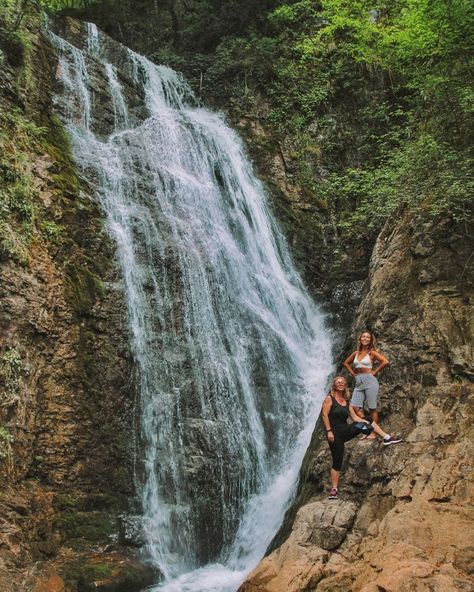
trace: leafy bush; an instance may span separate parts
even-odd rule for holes
[[[472,132],[474,51],[473,46],[474,6],[465,0],[396,0],[390,3],[380,1],[326,0],[320,3],[302,0],[280,5],[269,17],[281,40],[279,59],[275,60],[276,79],[268,91],[272,99],[274,124],[298,147],[297,159],[301,177],[310,190],[342,210],[341,228],[363,228],[364,233],[373,235],[399,206],[422,210],[427,216],[447,214],[458,220],[471,217],[474,183],[472,173],[473,155],[469,148]]]
[[[0,460],[3,460],[11,455],[12,450],[11,445],[14,440],[13,436],[9,432],[8,428],[0,426]]]
[[[8,407],[18,402],[19,398],[19,380],[21,372],[23,368],[23,363],[20,355],[17,349],[13,348],[8,348],[0,358],[0,382],[3,386],[2,395],[0,398],[0,407]]]

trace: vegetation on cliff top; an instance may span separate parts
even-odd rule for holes
[[[186,0],[7,0],[2,9],[11,30],[21,21],[21,15],[29,5],[38,4],[51,11],[66,11],[95,21],[109,33],[158,62],[166,63],[184,72],[199,93],[218,106],[229,108],[236,117],[250,113],[262,100],[268,107],[263,123],[275,138],[275,145],[285,146],[288,173],[302,190],[305,203],[336,214],[338,234],[358,233],[362,240],[372,241],[386,219],[400,208],[410,208],[428,215],[449,215],[460,221],[471,216],[474,189],[472,148],[474,94],[472,89],[474,9],[468,0],[357,0],[262,0]],[[28,45],[21,37],[15,52],[19,57]],[[21,260],[21,245],[16,245],[17,257]]]
[[[299,0],[287,1],[267,0],[257,3],[247,0],[191,0],[133,1],[98,0],[83,13],[118,38],[154,59],[184,71],[198,91],[217,105],[229,107],[242,114],[251,111],[256,99],[261,96],[271,107],[266,123],[291,152],[293,173],[305,190],[305,199],[339,212],[339,229],[356,231],[373,238],[385,220],[400,207],[409,207],[429,215],[448,214],[459,220],[469,217],[474,186],[470,146],[474,97],[472,89],[474,8],[468,0],[395,0],[389,3],[379,0]]]

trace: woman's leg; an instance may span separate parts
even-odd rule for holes
[[[382,437],[383,438],[384,438],[389,435],[383,431],[378,424],[374,421],[373,420],[371,424],[374,429],[374,433]]]
[[[332,456],[331,483],[332,488],[337,489],[344,456],[345,442],[346,442],[356,437],[361,432],[352,424],[348,424],[341,426],[333,432],[335,438],[334,442],[329,444]]]
[[[378,406],[378,400],[379,384],[377,379],[375,376],[368,374],[365,379],[366,385],[366,396],[370,414],[372,421],[378,423],[379,419],[377,408]]]
[[[342,466],[343,457],[344,453],[344,441],[335,434],[334,433],[335,438],[334,442],[330,443],[329,444],[330,449],[332,457],[332,466],[330,474],[331,485],[331,489],[330,496],[331,498],[334,489],[337,490],[339,481],[340,473]]]
[[[355,379],[355,384],[354,389],[352,394],[351,403],[353,406],[356,413],[362,418],[364,417],[363,409],[365,397],[365,392],[362,386],[362,375],[357,375]]]

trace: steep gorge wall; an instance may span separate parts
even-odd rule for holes
[[[126,507],[133,492],[130,441],[135,390],[130,382],[130,356],[126,343],[125,312],[113,259],[113,248],[103,230],[102,216],[85,189],[72,178],[66,143],[55,125],[48,123],[55,59],[45,39],[36,36],[32,56],[35,74],[42,73],[34,93],[17,91],[17,66],[10,64],[2,72],[2,109],[20,108],[39,124],[51,126],[49,150],[31,155],[31,167],[45,214],[63,228],[59,243],[37,239],[29,247],[29,263],[22,265],[4,253],[1,260],[2,356],[6,356],[5,401],[2,423],[13,437],[11,445],[5,440],[6,459],[1,466],[8,487],[2,494],[2,590],[33,590],[45,559],[60,568],[66,554],[70,573],[88,563],[91,580],[113,569],[103,556],[91,557],[93,549],[117,531],[117,513]],[[289,517],[280,547],[264,560],[243,590],[430,590],[467,590],[472,562],[465,535],[469,494],[469,399],[472,395],[472,330],[468,307],[472,304],[472,242],[465,228],[444,220],[433,225],[400,213],[401,221],[390,221],[378,239],[353,333],[369,324],[380,337],[380,347],[393,361],[382,381],[382,424],[401,431],[409,441],[397,449],[383,450],[376,444],[352,443],[342,485],[347,497],[328,506],[324,491],[329,469],[328,448],[317,429],[303,469],[295,522]],[[263,101],[248,118],[231,117],[248,137],[260,171],[267,177],[290,239],[305,252],[301,263],[308,277],[315,275],[313,291],[321,296],[319,281],[338,263],[338,269],[324,293],[335,301],[339,327],[347,325],[360,295],[370,249],[350,251],[334,258],[338,235],[327,231],[334,222],[306,201],[291,171],[291,147],[282,149],[264,123],[266,106]],[[38,590],[45,591],[64,585],[52,574]],[[16,391],[8,393],[6,379],[13,374]],[[69,576],[71,582],[78,579],[77,571]],[[37,559],[36,574],[30,566]]]
[[[114,257],[114,247],[104,228],[103,215],[93,197],[93,191],[78,179],[70,156],[67,138],[58,120],[51,116],[57,57],[41,30],[42,14],[30,12],[14,45],[6,27],[1,31],[3,48],[7,47],[0,71],[0,113],[3,124],[2,236],[0,267],[0,378],[1,396],[0,419],[0,475],[4,485],[0,493],[0,587],[4,592],[64,590],[74,589],[79,581],[93,580],[129,568],[129,578],[140,579],[140,567],[121,559],[123,566],[117,569],[121,546],[110,544],[118,537],[120,512],[132,511],[134,456],[133,446],[135,394],[128,341],[127,315]],[[10,198],[21,180],[29,189],[27,206],[33,213],[29,236],[25,236],[25,224]],[[29,129],[37,135],[29,141]]]
[[[473,469],[472,416],[474,367],[472,302],[474,277],[472,259],[472,241],[465,226],[442,219],[434,224],[402,214],[400,219],[388,222],[377,241],[372,257],[366,289],[353,326],[354,336],[367,325],[374,327],[380,337],[379,346],[392,362],[382,379],[381,398],[381,425],[387,429],[401,432],[404,442],[387,450],[379,443],[353,441],[348,446],[338,501],[327,500],[330,455],[321,427],[317,426],[303,466],[297,500],[269,554],[240,588],[241,592],[374,591],[401,592],[405,590],[451,592],[472,589],[474,539],[472,533]]]

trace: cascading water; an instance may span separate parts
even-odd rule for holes
[[[138,448],[144,468],[138,472],[147,554],[165,577],[157,589],[169,591],[232,592],[260,559],[279,526],[293,492],[300,465],[312,431],[331,364],[329,337],[292,264],[284,241],[268,211],[263,188],[254,175],[239,140],[220,116],[198,106],[188,86],[176,72],[155,64],[108,39],[89,23],[82,36],[75,34],[76,46],[52,32],[50,36],[59,53],[57,108],[71,138],[74,157],[85,178],[94,185],[116,245],[128,307],[132,350],[136,363],[140,398],[141,430]],[[99,116],[93,82],[100,79],[110,108]]]

